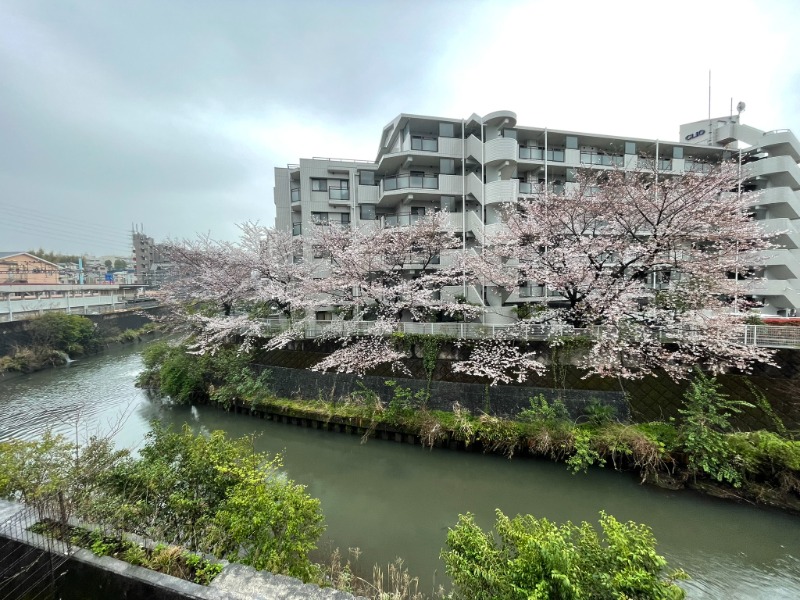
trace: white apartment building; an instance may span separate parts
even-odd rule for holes
[[[665,175],[708,169],[711,163],[741,155],[746,190],[761,190],[754,213],[768,231],[783,232],[776,241],[782,248],[766,255],[758,273],[764,280],[748,283],[750,296],[763,304],[762,314],[794,316],[800,305],[800,143],[789,130],[763,131],[740,124],[737,115],[681,125],[678,142],[605,135],[520,126],[512,111],[496,111],[482,117],[473,113],[467,120],[402,114],[384,127],[376,160],[311,158],[275,170],[276,228],[302,235],[316,222],[337,222],[356,227],[368,224],[386,227],[407,225],[432,210],[448,210],[452,230],[462,237],[467,250],[479,248],[485,237],[501,226],[500,204],[536,195],[547,189],[556,193],[573,185],[578,168],[653,169],[654,165]],[[534,300],[542,301],[546,290],[535,286],[512,293],[491,293],[468,286],[467,301],[490,306],[486,322],[508,322],[516,305]],[[462,287],[442,293],[461,294]]]

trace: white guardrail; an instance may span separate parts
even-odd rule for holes
[[[565,324],[561,325],[520,324],[496,325],[488,325],[477,323],[425,323],[401,322],[393,325],[390,330],[410,334],[439,335],[460,339],[479,339],[497,337],[524,340],[545,340],[566,335],[575,336],[590,336],[595,333],[595,329],[578,329]],[[774,348],[800,349],[800,326],[766,325],[742,325],[740,340],[744,345]],[[334,337],[348,335],[368,334],[374,331],[375,321],[318,321],[313,324],[305,324],[302,338],[311,339],[327,336]],[[263,319],[267,333],[277,334],[289,328],[289,321],[282,319]]]

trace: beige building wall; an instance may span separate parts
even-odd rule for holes
[[[8,255],[0,258],[0,283],[5,284],[59,284],[59,273],[58,266],[54,264],[26,253]]]

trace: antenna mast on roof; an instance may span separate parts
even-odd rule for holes
[[[711,106],[711,69],[709,69],[708,78],[708,118],[709,122],[708,129],[708,145],[712,145],[712,135],[713,137],[712,129]]]

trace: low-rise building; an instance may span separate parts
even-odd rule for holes
[[[0,284],[6,285],[21,284],[59,284],[59,266],[26,252],[0,252]]]

